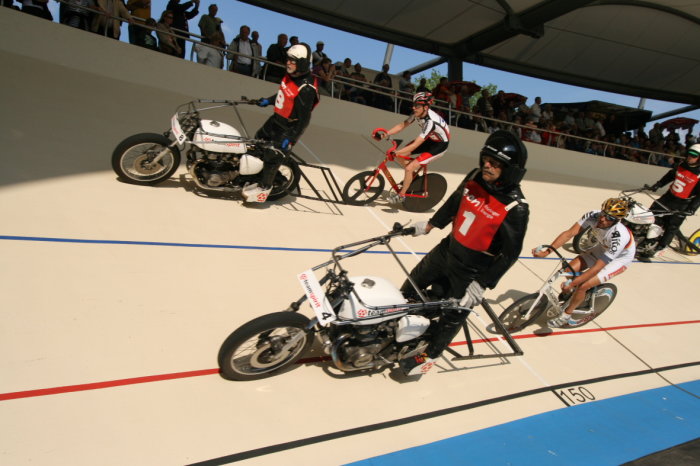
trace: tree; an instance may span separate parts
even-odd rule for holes
[[[442,76],[440,72],[436,69],[432,69],[429,77],[422,74],[415,78],[414,79],[414,83],[417,87],[421,79],[426,79],[426,87],[429,89],[433,89],[438,85],[439,81]],[[497,85],[491,83],[482,87],[482,91],[484,89],[488,90],[490,95],[492,96],[496,94],[498,90]],[[469,103],[472,108],[481,96],[481,91],[479,91],[472,96]]]

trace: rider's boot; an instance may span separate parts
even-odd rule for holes
[[[441,316],[433,332],[433,337],[426,350],[426,352],[414,357],[404,359],[399,362],[401,367],[406,375],[416,375],[425,373],[432,368],[434,361],[451,342],[459,331],[467,313],[463,310],[445,310]]]
[[[271,188],[265,188],[261,187],[256,183],[255,183],[244,186],[242,193],[245,202],[250,203],[261,203],[266,201],[268,196],[271,191]]]

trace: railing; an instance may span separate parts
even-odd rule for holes
[[[557,143],[554,147],[565,148],[559,146],[559,142],[569,139],[579,140],[589,144],[601,144],[604,148],[602,156],[607,156],[608,149],[617,148],[625,150],[633,150],[647,155],[646,163],[651,164],[653,159],[682,159],[682,156],[618,144],[555,131],[537,128],[455,109],[450,103],[440,101],[431,107],[443,113],[449,125],[455,125],[461,117],[465,117],[473,122],[476,127],[481,127],[481,131],[489,132],[489,125],[485,122],[490,122],[492,127],[507,129],[519,128],[523,131],[534,131],[541,134],[548,133],[555,136]],[[260,79],[266,79],[266,75],[270,66],[284,68],[284,65],[272,62],[263,57],[244,54],[202,42],[205,38],[198,34],[173,28],[173,34],[141,23],[143,19],[131,16],[139,22],[130,22],[136,26],[158,33],[166,34],[192,43],[189,60],[194,62],[194,44],[201,44],[216,50],[222,54],[224,70],[230,69],[231,62],[239,56],[248,58],[255,62],[262,62]],[[404,92],[377,84],[358,80],[345,76],[336,76],[330,83],[330,96],[334,98],[345,98],[344,90],[355,88],[363,92],[387,97],[392,100],[394,113],[401,113],[402,104],[406,103],[410,112],[412,101],[410,93],[406,98]],[[127,19],[119,17],[116,13],[116,2],[113,14],[69,3],[67,0],[56,0],[59,2],[95,14],[106,16],[106,21],[115,20],[122,22],[129,22]],[[105,37],[109,29],[105,28]],[[199,39],[194,41],[191,37]]]

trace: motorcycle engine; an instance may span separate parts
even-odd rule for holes
[[[199,180],[209,187],[215,188],[225,186],[235,179],[239,175],[238,166],[239,161],[238,157],[232,156],[228,154],[224,154],[206,153],[206,157],[198,163],[195,172]]]
[[[394,331],[388,324],[383,323],[375,326],[371,325],[365,326],[343,327],[343,331],[333,338],[334,342],[330,353],[336,366],[343,371],[350,371],[368,369],[385,363],[379,360],[379,364],[375,364],[378,353],[392,343],[394,339]]]

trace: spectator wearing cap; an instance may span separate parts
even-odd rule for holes
[[[319,40],[316,44],[316,49],[312,54],[313,65],[314,64],[320,64],[323,59],[327,58],[327,54],[323,52],[324,46],[324,42]]]

